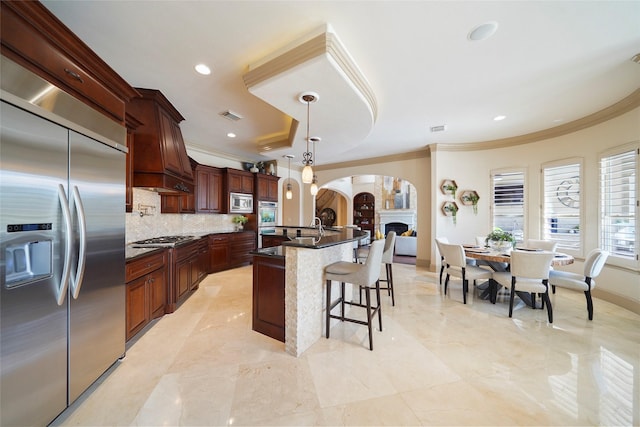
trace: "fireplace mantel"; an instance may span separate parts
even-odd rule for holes
[[[412,209],[397,209],[393,210],[378,210],[379,217],[380,231],[385,234],[385,228],[387,223],[398,222],[407,224],[409,228],[415,230],[416,228],[416,211]]]

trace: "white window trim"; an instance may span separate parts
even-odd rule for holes
[[[528,208],[529,200],[528,187],[529,189],[528,180],[528,168],[524,167],[519,168],[507,168],[490,170],[489,182],[490,190],[489,215],[488,219],[489,223],[489,230],[493,231],[494,215],[494,175],[514,173],[523,173],[523,194],[524,198],[523,203],[523,241],[526,241],[528,237]]]
[[[607,260],[607,264],[629,269],[635,271],[640,271],[640,238],[639,240],[640,232],[639,228],[640,224],[640,207],[638,206],[640,197],[640,155],[636,164],[636,186],[635,190],[636,196],[635,235],[636,241],[636,259],[626,259],[610,254]],[[598,182],[598,216],[597,220],[598,224],[598,246],[603,247],[602,236],[602,207],[603,189],[601,183],[600,169],[601,161],[604,157],[608,157],[628,151],[636,150],[640,150],[640,141],[636,141],[610,148],[598,154],[597,170]]]
[[[580,228],[580,245],[579,250],[562,249],[562,251],[575,257],[584,257],[585,253],[585,236],[586,232],[585,223],[585,214],[586,198],[588,187],[585,181],[584,158],[580,157],[573,157],[542,163],[540,171],[540,214],[539,235],[543,236],[545,224],[544,202],[545,198],[545,187],[544,172],[545,168],[551,168],[564,166],[578,163],[580,166],[580,172],[579,176],[580,182],[580,206],[579,211],[580,220],[579,224]]]

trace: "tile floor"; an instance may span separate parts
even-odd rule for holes
[[[594,322],[588,321],[583,295],[559,289],[553,298],[554,325],[547,324],[546,312],[518,305],[511,320],[508,316],[508,300],[502,297],[495,306],[474,296],[463,306],[460,283],[453,282],[448,296],[442,294],[435,274],[411,265],[395,264],[396,307],[391,307],[389,297],[383,300],[383,332],[374,331],[374,352],[368,351],[366,327],[348,323],[333,326],[331,339],[321,338],[298,359],[283,352],[283,344],[251,330],[251,266],[207,276],[198,289],[175,313],[163,317],[128,346],[127,355],[54,422],[53,426],[126,425],[143,426],[290,425],[640,425],[640,316],[596,298]]]

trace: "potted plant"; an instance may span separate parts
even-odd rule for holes
[[[513,236],[510,232],[507,232],[498,227],[496,227],[492,232],[487,235],[485,242],[488,246],[497,251],[508,251],[512,249],[516,242],[515,238]]]
[[[455,185],[456,184],[452,182],[444,185],[444,189],[449,193],[455,198],[456,190],[457,192],[457,186]]]
[[[240,231],[242,230],[244,225],[248,220],[247,216],[242,215],[238,215],[234,217],[233,217],[232,221],[235,225],[236,229],[236,231]]]
[[[467,191],[462,194],[461,198],[463,203],[469,205],[467,204],[471,204],[473,209],[474,215],[478,213],[477,207],[479,199],[479,196],[476,191]]]
[[[449,215],[452,216],[454,226],[456,223],[457,225],[457,215],[458,207],[456,203],[447,203],[443,206],[443,210],[445,214],[445,215]]]

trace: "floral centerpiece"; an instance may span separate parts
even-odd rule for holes
[[[243,229],[245,223],[248,222],[248,218],[246,216],[242,215],[238,215],[234,217],[233,217],[232,221],[236,226],[236,230],[238,230],[238,231]]]
[[[516,242],[515,238],[513,236],[510,232],[505,231],[498,227],[496,227],[492,232],[487,235],[485,242],[488,246],[497,251],[508,251],[512,249]]]

